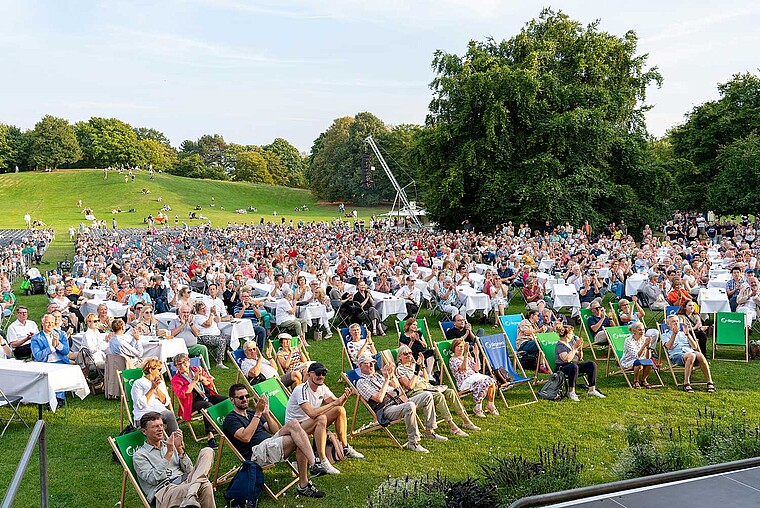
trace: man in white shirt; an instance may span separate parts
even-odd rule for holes
[[[396,293],[396,297],[403,299],[405,302],[407,313],[406,319],[407,318],[416,316],[417,312],[418,312],[421,299],[421,292],[415,285],[415,280],[411,275],[406,277],[406,285],[404,286]]]
[[[37,324],[33,321],[28,319],[28,311],[27,307],[19,305],[16,309],[16,314],[17,320],[10,324],[7,330],[7,336],[8,342],[14,352],[14,356],[18,359],[27,358],[31,357],[31,347],[29,342],[33,336],[39,332]]]
[[[228,313],[225,305],[223,299],[219,295],[219,289],[217,284],[213,283],[208,286],[208,290],[209,296],[211,300],[207,306],[209,313],[212,306],[216,307],[217,313],[220,317],[222,321],[229,321],[231,318]]]
[[[294,335],[298,335],[304,341],[308,323],[306,319],[302,318],[297,318],[295,314],[295,308],[291,301],[293,295],[291,292],[287,297],[278,299],[276,309],[276,325],[282,330],[288,331]]]
[[[365,458],[348,444],[347,437],[347,419],[344,405],[351,392],[347,387],[341,397],[337,398],[325,384],[327,369],[320,362],[314,362],[309,367],[307,373],[308,378],[306,382],[296,387],[289,399],[286,410],[285,421],[297,420],[308,435],[313,435],[316,448],[320,459],[330,474],[338,474],[339,470],[330,464],[326,456],[327,427],[334,423],[337,436],[342,445],[345,458]]]

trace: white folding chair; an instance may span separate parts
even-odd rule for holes
[[[0,388],[0,408],[8,406],[7,407],[11,408],[12,413],[3,430],[0,434],[0,438],[2,438],[13,419],[18,418],[28,429],[29,426],[20,414],[18,410],[22,401],[22,396],[14,396],[8,397]]]

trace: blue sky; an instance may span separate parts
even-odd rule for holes
[[[649,64],[658,66],[665,79],[662,89],[650,88],[646,102],[655,106],[646,118],[650,132],[660,137],[696,105],[717,97],[716,84],[740,72],[758,72],[760,40],[760,3],[745,1],[564,1],[546,4],[529,1],[467,0],[404,1],[400,0],[353,1],[347,0],[280,1],[230,0],[164,0],[151,2],[51,0],[0,1],[0,122],[30,129],[45,113],[66,118],[73,123],[93,116],[116,117],[136,126],[153,127],[165,133],[175,146],[208,133],[220,133],[230,143],[265,144],[280,136],[307,152],[315,138],[338,117],[368,110],[389,124],[423,123],[432,94],[428,86],[434,77],[430,66],[434,50],[463,54],[470,39],[509,39],[545,6],[560,10],[584,24],[601,19],[600,29],[622,36],[630,28],[640,36],[639,53],[649,53]]]

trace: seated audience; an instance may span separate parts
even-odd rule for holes
[[[224,364],[224,360],[229,340],[222,336],[219,326],[221,318],[217,311],[216,306],[211,306],[210,311],[204,301],[197,301],[194,306],[193,324],[199,331],[197,338],[199,344],[215,349],[216,367],[222,369],[228,369]]]
[[[411,349],[414,358],[417,358],[421,353],[424,359],[423,364],[428,376],[432,380],[434,366],[436,361],[434,350],[430,349],[427,344],[418,327],[417,319],[410,317],[404,323],[403,330],[399,340],[400,344],[407,346]]]
[[[707,342],[708,338],[707,334],[708,326],[704,325],[699,314],[695,311],[695,304],[693,301],[689,300],[680,308],[676,314],[679,318],[681,322],[685,324],[693,333],[699,345],[700,351],[704,353],[707,351]]]
[[[178,429],[177,420],[171,408],[171,400],[162,376],[163,363],[155,357],[150,357],[145,359],[142,365],[143,377],[134,381],[131,392],[133,407],[134,422],[138,422],[146,413],[153,412],[159,413],[170,435]]]
[[[113,320],[111,328],[112,332],[109,341],[109,354],[119,354],[123,356],[127,359],[127,364],[128,368],[136,368],[142,366],[143,347],[138,338],[131,334],[126,334],[124,321],[120,318]]]
[[[560,338],[556,345],[554,358],[556,369],[562,371],[565,375],[568,382],[568,390],[567,395],[570,400],[578,402],[579,399],[575,391],[577,380],[579,374],[586,374],[588,381],[588,395],[601,398],[605,397],[602,393],[597,390],[595,385],[596,381],[597,366],[594,361],[589,361],[583,362],[583,340],[579,337],[571,344],[574,335],[572,327],[556,323],[554,331],[558,333]]]
[[[463,339],[454,339],[451,344],[452,355],[449,360],[449,366],[460,391],[471,390],[475,404],[473,412],[475,416],[482,418],[486,416],[482,407],[483,400],[487,398],[488,402],[486,409],[494,415],[500,415],[494,403],[496,387],[494,379],[478,372],[481,371],[477,344],[473,345],[473,352],[472,357]]]
[[[29,312],[27,307],[20,305],[16,307],[16,320],[9,325],[7,331],[7,339],[13,351],[14,357],[18,359],[24,359],[32,356],[30,340],[39,332],[37,324],[33,321],[28,319]]]
[[[364,353],[369,353],[374,357],[377,364],[380,368],[382,365],[382,358],[380,354],[376,349],[369,330],[366,330],[366,338],[361,339],[361,325],[354,323],[349,326],[348,330],[350,339],[346,344],[346,348],[350,359],[353,365],[358,365],[358,358]]]
[[[31,348],[32,356],[35,362],[40,362],[66,364],[70,364],[68,356],[70,350],[67,338],[60,331],[55,329],[55,318],[50,314],[45,314],[41,319],[42,328],[31,340]],[[65,401],[65,392],[56,392],[56,397],[59,401],[58,405],[62,405]]]
[[[253,385],[268,379],[278,376],[278,372],[265,357],[255,341],[249,341],[244,344],[243,349],[246,358],[241,362],[241,370],[246,376],[249,382]],[[302,382],[301,372],[293,369],[279,377],[284,386],[288,387],[291,391]]]
[[[695,364],[700,367],[707,381],[707,391],[711,393],[715,392],[715,386],[713,382],[709,365],[703,353],[698,350],[699,345],[692,341],[691,337],[681,330],[681,323],[677,315],[670,315],[667,319],[668,330],[663,333],[662,340],[670,359],[673,364],[684,367],[684,378],[683,391],[690,393],[694,391],[690,383],[690,377]]]
[[[210,365],[207,346],[198,343],[198,337],[200,334],[200,329],[194,324],[190,306],[181,303],[178,310],[178,317],[174,319],[169,320],[167,328],[172,339],[180,339],[184,340],[190,356],[201,356],[207,366]]]
[[[648,381],[648,377],[654,366],[651,356],[653,345],[651,336],[645,334],[645,328],[642,322],[636,321],[628,325],[628,329],[631,334],[624,342],[624,351],[621,361],[622,367],[626,369],[633,368],[634,380],[632,387],[637,390],[643,387],[648,389],[652,387]]]

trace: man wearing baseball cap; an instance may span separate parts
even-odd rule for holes
[[[426,427],[431,433],[436,424],[436,417],[433,397],[430,392],[424,391],[409,399],[404,393],[399,382],[394,373],[394,366],[390,363],[383,366],[380,373],[376,373],[374,368],[375,360],[374,356],[366,352],[360,355],[358,359],[361,376],[356,385],[359,394],[365,399],[375,412],[379,419],[390,421],[403,417],[405,422],[408,439],[406,449],[420,453],[428,453],[428,450],[419,444],[421,437],[417,422],[416,411],[419,406],[422,410]]]
[[[348,458],[364,458],[364,456],[351,447],[347,440],[347,419],[344,405],[350,394],[350,389],[346,388],[340,397],[336,397],[325,383],[327,369],[322,363],[314,362],[308,368],[306,381],[294,389],[287,404],[285,419],[286,424],[292,420],[296,420],[308,435],[313,435],[318,455],[329,474],[337,474],[341,472],[331,464],[326,456],[327,428],[334,423],[337,436],[343,447],[344,456]]]

